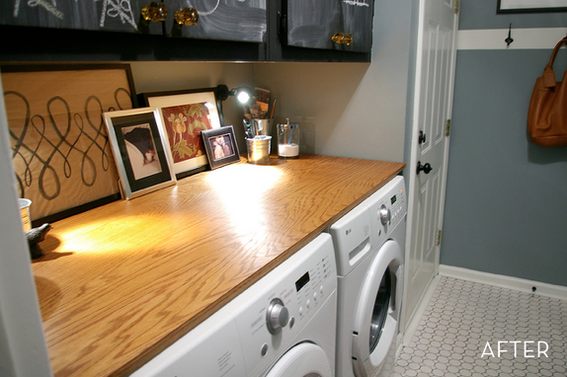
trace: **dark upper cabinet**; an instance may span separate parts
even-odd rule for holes
[[[373,0],[166,0],[159,2],[144,0],[14,0],[0,2],[0,30],[5,37],[0,54],[0,61],[77,61],[178,60],[251,61],[369,62],[372,31]],[[159,15],[165,5],[168,15],[152,19],[154,14]],[[176,18],[177,13],[188,16]]]
[[[75,0],[59,1],[49,0],[33,1],[16,0],[0,2],[0,23],[6,25],[35,26],[51,28],[121,32],[173,36],[203,39],[257,42],[264,42],[267,26],[266,0],[166,0],[162,2],[146,0]]]
[[[288,46],[356,52],[366,53],[370,52],[372,40],[372,24],[374,8],[374,0],[288,0],[283,2],[285,14],[284,23]]]

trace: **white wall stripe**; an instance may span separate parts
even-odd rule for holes
[[[522,28],[514,29],[513,26],[511,36],[514,41],[508,47],[505,40],[508,36],[508,29],[461,30],[457,33],[457,50],[496,50],[519,49],[553,49],[558,41],[567,35],[567,27],[555,28],[544,28],[520,29]]]

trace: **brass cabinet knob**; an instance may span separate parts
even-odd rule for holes
[[[168,13],[165,4],[161,2],[150,2],[149,5],[142,7],[141,12],[142,16],[145,21],[157,22],[161,22],[165,21]]]
[[[341,33],[334,34],[331,39],[333,43],[338,44],[342,44],[342,42],[344,39],[344,32],[339,32]]]
[[[199,15],[196,9],[192,8],[184,7],[184,8],[175,12],[175,20],[178,25],[190,26],[198,24]]]
[[[340,32],[335,34],[334,34],[331,39],[333,43],[338,44],[343,44],[347,46],[350,46],[353,42],[353,35],[351,34],[345,34],[344,32]]]

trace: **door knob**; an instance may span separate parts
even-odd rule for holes
[[[423,165],[422,166],[420,161],[418,161],[417,169],[416,170],[416,174],[419,175],[422,170],[425,174],[429,174],[432,170],[432,168],[430,164],[428,163],[426,163]]]
[[[421,144],[426,142],[426,135],[423,131],[419,131],[418,142],[419,145],[421,145]]]

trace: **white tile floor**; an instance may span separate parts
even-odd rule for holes
[[[410,344],[403,349],[390,377],[416,376],[421,377],[441,376],[448,377],[464,376],[481,377],[491,376],[508,377],[540,377],[544,376],[567,377],[567,302],[532,294],[442,276],[413,337]]]

